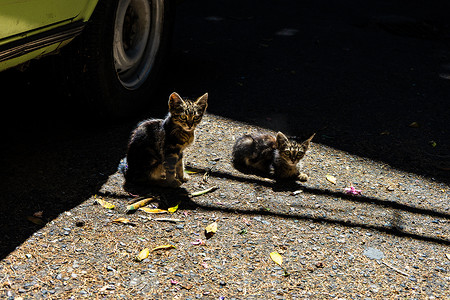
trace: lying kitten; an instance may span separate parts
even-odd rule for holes
[[[126,160],[127,168],[125,173],[126,183],[153,184],[161,186],[174,187],[178,187],[184,182],[188,180],[188,175],[184,173],[183,150],[194,142],[194,129],[200,122],[204,114],[207,107],[208,94],[207,93],[200,97],[196,101],[184,100],[175,92],[170,95],[168,104],[169,108],[169,112],[165,119],[151,119],[141,122],[132,133],[129,142]]]
[[[245,135],[239,138],[233,147],[232,160],[234,167],[238,170],[244,173],[251,173],[267,177],[272,177],[280,179],[297,179],[301,181],[308,181],[308,175],[299,172],[299,162],[304,157],[315,134],[299,145],[297,142],[288,140],[286,136],[279,131],[275,137],[269,134],[257,134]]]

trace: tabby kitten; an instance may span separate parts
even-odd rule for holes
[[[189,179],[187,174],[184,173],[183,150],[194,142],[194,129],[200,122],[204,114],[207,107],[208,93],[205,94],[194,101],[183,99],[175,92],[170,95],[168,104],[169,112],[165,119],[149,119],[140,123],[132,133],[129,141],[126,160],[127,164],[127,169],[125,173],[126,183],[151,184],[169,187],[177,187]]]
[[[233,146],[232,159],[233,166],[238,170],[244,173],[251,173],[267,177],[273,177],[279,179],[297,179],[301,181],[308,181],[308,175],[299,172],[299,162],[305,155],[315,134],[300,144],[294,141],[290,141],[283,133],[278,132],[276,137],[269,134],[251,134],[240,137]]]

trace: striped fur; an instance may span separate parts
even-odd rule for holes
[[[279,131],[275,137],[269,134],[257,134],[245,135],[237,139],[233,149],[232,158],[233,166],[238,170],[244,173],[251,173],[266,177],[272,177],[282,179],[297,179],[303,181],[308,179],[307,175],[299,171],[300,165],[300,161],[305,155],[310,145],[313,135],[301,144],[290,140],[282,133]]]
[[[188,180],[188,176],[184,173],[183,150],[194,142],[195,138],[194,131],[195,127],[199,124],[204,114],[207,107],[208,94],[205,94],[194,101],[188,99],[184,100],[176,93],[172,93],[169,98],[169,112],[165,119],[149,119],[140,123],[132,133],[129,141],[127,155],[127,162],[128,166],[125,176],[127,183],[150,184],[172,187],[178,187],[184,182]]]

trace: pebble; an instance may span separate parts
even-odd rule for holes
[[[384,258],[384,253],[376,248],[369,247],[364,250],[363,255],[371,259],[381,260],[380,259]]]

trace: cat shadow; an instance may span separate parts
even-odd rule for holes
[[[155,186],[141,185],[126,183],[123,189],[131,194],[146,197],[154,197],[158,208],[166,210],[170,207],[173,207],[177,205],[182,209],[192,209],[196,207],[196,204],[191,200],[189,192],[183,187],[175,188],[168,188]]]
[[[277,181],[265,178],[244,177],[221,171],[213,170],[210,172],[210,176],[232,180],[236,181],[256,184],[270,188],[275,192],[289,192],[300,191],[311,194],[327,196],[334,198],[338,198],[354,202],[375,204],[383,207],[401,210],[408,212],[443,218],[450,219],[450,214],[434,210],[426,209],[399,203],[391,200],[386,200],[364,195],[357,195],[357,196],[338,191],[334,191],[327,189],[323,189],[311,187],[305,185],[293,180],[279,180]]]
[[[290,191],[295,191],[305,186],[294,180],[279,180],[263,177],[255,177],[259,175],[258,174],[247,172],[241,172],[246,176],[240,176],[236,175],[226,172],[215,170],[210,170],[209,172],[210,176],[227,179],[240,182],[246,183],[250,183],[270,188],[275,192]]]
[[[398,212],[394,212],[394,223],[390,226],[385,226],[368,224],[349,220],[337,219],[333,219],[325,217],[314,217],[307,215],[277,212],[260,209],[241,209],[234,207],[229,207],[208,205],[197,203],[195,203],[197,209],[199,208],[210,211],[216,211],[253,216],[263,215],[279,217],[285,219],[308,220],[314,222],[319,222],[333,225],[337,225],[352,228],[358,228],[376,231],[400,237],[405,237],[428,242],[432,242],[437,244],[450,245],[450,240],[439,237],[429,236],[405,231],[399,224],[399,220],[397,218],[399,214]],[[428,214],[434,215],[435,211]]]
[[[354,228],[356,227],[370,230],[374,230],[401,237],[405,237],[442,244],[450,245],[450,240],[438,237],[428,236],[404,231],[400,223],[400,217],[401,212],[406,212],[426,216],[430,216],[450,220],[450,214],[434,210],[422,208],[400,203],[390,200],[363,195],[353,195],[338,191],[316,188],[303,185],[295,181],[278,181],[261,178],[239,176],[222,171],[212,170],[210,176],[232,180],[240,182],[251,183],[267,187],[277,192],[284,191],[300,191],[303,193],[326,196],[330,198],[337,198],[349,201],[361,203],[374,204],[388,209],[394,209],[392,226],[372,225],[349,220],[335,219],[324,217],[314,217],[307,215],[288,213],[275,212],[262,209],[249,210],[232,207],[217,206],[198,203],[189,198],[190,207],[200,208],[212,211],[219,211],[249,215],[270,215],[290,219],[298,219],[309,220],[315,222],[322,222]]]

